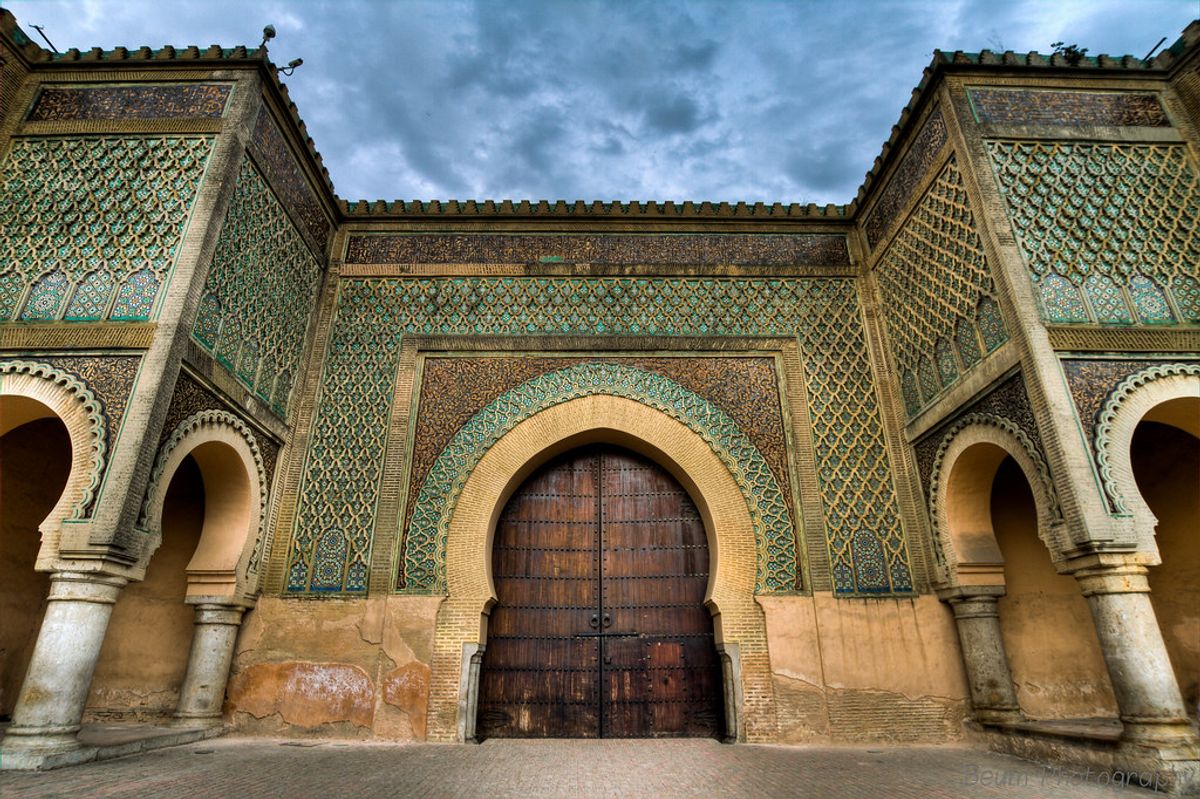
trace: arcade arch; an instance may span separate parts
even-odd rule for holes
[[[954,606],[977,715],[1013,719],[1019,714],[1040,719],[1116,716],[1116,703],[1088,605],[1075,579],[1057,569],[1062,562],[1061,519],[1051,481],[1041,457],[1016,427],[1002,418],[979,416],[966,419],[947,433],[939,450],[931,491],[934,515],[948,588],[942,593]]]

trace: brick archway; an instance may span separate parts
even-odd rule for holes
[[[447,598],[438,612],[430,696],[430,740],[464,740],[472,737],[480,648],[486,644],[488,613],[495,599],[491,576],[491,542],[497,517],[514,490],[532,472],[551,457],[579,445],[598,441],[618,444],[645,455],[666,468],[692,496],[705,523],[713,564],[707,603],[714,616],[715,635],[726,665],[726,712],[734,734],[742,740],[771,740],[775,731],[775,712],[764,617],[754,598],[757,562],[754,524],[742,492],[728,468],[700,435],[662,411],[628,398],[601,394],[582,397],[549,407],[523,421],[493,444],[467,477],[449,523],[446,550]]]

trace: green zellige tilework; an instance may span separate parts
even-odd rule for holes
[[[848,279],[572,278],[512,278],[466,277],[351,279],[342,280],[300,489],[299,508],[288,563],[288,591],[364,592],[400,341],[404,335],[484,335],[799,336],[807,357],[820,366],[807,372],[810,393],[821,396],[814,419],[836,586],[841,593],[881,593],[912,590],[907,555],[899,521],[854,281]],[[435,575],[437,562],[420,564]]]
[[[605,395],[625,397],[664,411],[701,435],[732,473],[744,497],[754,523],[757,546],[756,594],[792,590],[796,582],[795,535],[783,494],[761,452],[719,407],[666,377],[641,369],[613,363],[592,363],[568,367],[536,377],[503,394],[469,420],[435,461],[417,499],[404,550],[407,589],[414,593],[446,592],[445,556],[448,528],[460,490],[475,467],[494,443],[521,422],[544,409],[584,396]]]
[[[825,518],[834,592],[880,594],[914,590],[905,539],[901,528],[890,460],[886,447],[880,409],[869,359],[857,293],[850,280],[811,281],[807,288],[806,324],[798,328]]]
[[[243,383],[280,413],[285,413],[320,281],[321,269],[255,166],[246,158],[241,165],[233,199],[222,228],[193,329],[193,336]]]
[[[211,148],[210,138],[114,137],[45,138],[15,140],[6,163],[0,169],[0,321],[15,319],[32,321],[77,320],[148,320],[159,291],[169,275]]]
[[[1183,145],[1164,144],[1126,145],[994,141],[987,144],[992,163],[1046,320],[1057,323],[1088,323],[1110,325],[1200,323],[1200,287],[1196,266],[1200,261],[1200,182]]]
[[[952,158],[932,183],[888,247],[876,267],[884,313],[895,351],[906,410],[911,418],[981,359],[981,352],[990,352],[1006,339],[1002,322],[988,318],[995,291],[961,174]],[[988,325],[997,324],[996,336],[989,336]]]

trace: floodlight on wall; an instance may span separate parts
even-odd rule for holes
[[[297,68],[303,64],[303,59],[297,58],[290,61],[286,67],[276,67],[277,73],[290,77]]]

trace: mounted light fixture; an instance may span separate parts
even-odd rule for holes
[[[277,73],[287,76],[291,76],[295,70],[303,64],[303,59],[297,58],[289,62],[286,67],[276,67]]]

